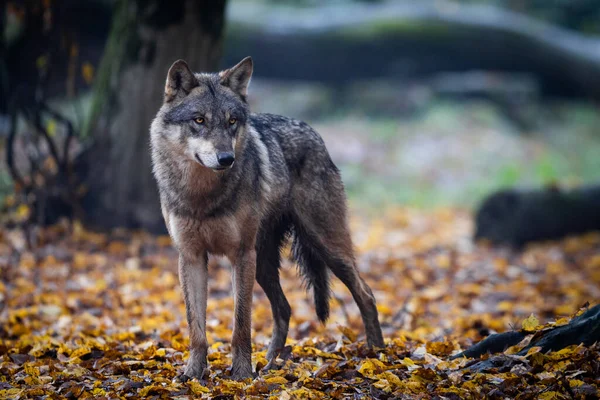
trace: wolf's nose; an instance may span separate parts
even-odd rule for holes
[[[234,156],[235,155],[231,152],[222,152],[217,154],[217,158],[218,162],[221,166],[227,167],[232,165],[235,159]]]

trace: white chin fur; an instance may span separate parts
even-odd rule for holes
[[[216,155],[202,154],[200,154],[196,153],[192,158],[197,162],[203,166],[208,167],[206,168],[217,169],[222,168],[219,164],[217,160]]]

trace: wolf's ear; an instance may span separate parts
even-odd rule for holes
[[[247,94],[247,90],[253,71],[253,62],[251,57],[247,57],[232,68],[223,71],[219,73],[221,84],[228,87],[245,99]]]
[[[194,87],[198,86],[198,81],[184,60],[178,60],[169,68],[165,89],[165,102],[171,101],[179,96],[185,97]]]

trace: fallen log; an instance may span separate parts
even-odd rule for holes
[[[225,64],[229,64],[250,53],[258,66],[257,77],[280,79],[314,80],[323,83],[343,86],[350,80],[364,79],[429,77],[441,72],[479,70],[527,73],[539,78],[543,94],[571,96],[588,96],[600,100],[600,39],[564,29],[521,14],[488,5],[469,5],[446,1],[388,3],[376,6],[364,4],[341,5],[329,4],[313,8],[299,9],[293,12],[270,5],[237,5],[229,10],[230,29],[225,39]]]
[[[486,239],[494,244],[507,245],[519,248],[529,242],[557,239],[570,235],[600,230],[600,186],[590,186],[576,189],[563,191],[556,188],[548,188],[536,190],[504,190],[494,193],[485,199],[476,213],[475,221],[476,225],[474,239]]]

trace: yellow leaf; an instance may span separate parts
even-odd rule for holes
[[[447,356],[451,354],[454,349],[454,344],[450,342],[430,342],[426,344],[426,348],[427,352],[439,356]]]
[[[584,383],[583,381],[575,379],[571,380],[569,382],[570,387],[578,387],[583,385]]]
[[[148,397],[151,392],[162,389],[162,386],[156,385],[148,385],[139,390],[139,395],[143,398]]]
[[[91,353],[91,348],[87,346],[81,346],[74,350],[71,354],[71,358],[74,358],[83,356],[88,354]]]
[[[16,199],[14,195],[12,194],[5,196],[5,206],[9,208],[15,205],[16,201]]]
[[[536,353],[539,353],[542,349],[542,347],[540,346],[532,346],[528,351],[526,355],[526,357]]]
[[[569,323],[569,319],[565,318],[559,318],[552,324],[555,326],[560,326],[565,325]]]
[[[70,377],[80,377],[88,374],[89,370],[86,369],[81,367],[75,366],[70,366],[72,367],[66,369],[61,373],[64,375]]]
[[[89,85],[92,83],[94,76],[95,71],[94,67],[91,63],[87,62],[84,62],[81,68],[82,70],[82,75],[86,83]]]
[[[38,367],[36,367],[30,363],[27,363],[23,365],[24,369],[24,371],[27,375],[35,377],[39,376],[40,372]]]
[[[394,312],[393,311],[390,307],[384,304],[377,304],[377,309],[380,315],[389,316],[393,315]]]
[[[0,398],[10,399],[11,398],[18,398],[18,397],[23,391],[23,389],[16,388],[12,388],[10,389],[6,389],[0,390]]]
[[[343,326],[338,326],[338,328],[343,334],[347,338],[352,342],[356,342],[357,338],[357,334],[351,329],[347,327]]]
[[[537,399],[540,400],[553,400],[562,399],[562,397],[559,392],[553,391],[547,391],[549,392],[544,392],[538,395]]]
[[[62,343],[59,346],[58,353],[60,353],[64,354],[68,356],[70,355],[72,351],[66,344]]]
[[[276,377],[265,378],[265,382],[270,385],[271,384],[284,384],[288,383],[287,379],[281,376],[274,376]]]
[[[402,385],[402,381],[401,380],[398,376],[391,372],[387,371],[386,371],[379,375],[379,376],[383,378],[388,382],[395,387],[401,386]]]
[[[407,366],[415,366],[416,364],[410,358],[406,357],[400,362],[404,365]]]
[[[376,359],[366,359],[361,365],[358,371],[364,376],[369,377],[373,377],[376,375],[381,373],[386,370],[386,366],[380,361]]]
[[[46,124],[46,129],[48,133],[51,137],[55,136],[57,128],[57,125],[54,119],[49,119]]]
[[[45,170],[55,173],[57,171],[58,167],[55,160],[51,157],[47,157],[44,161],[43,165]],[[54,132],[56,128],[56,124],[54,122],[53,126]],[[54,133],[50,134],[54,136]],[[50,122],[49,125],[50,127]]]
[[[423,392],[423,391],[425,387],[424,383],[419,378],[415,376],[411,376],[411,378],[406,382],[406,386],[411,392],[416,394],[419,393]]]
[[[44,70],[47,66],[48,62],[48,58],[45,56],[39,56],[36,60],[36,67],[40,70]]]
[[[133,332],[123,331],[118,333],[117,333],[113,336],[116,341],[122,342],[128,340],[134,339],[135,338],[135,334]]]
[[[390,383],[387,380],[383,379],[374,383],[373,386],[387,393],[390,393],[392,390]]]
[[[160,235],[162,236],[158,236],[156,240],[158,246],[165,247],[171,246],[172,242],[170,237],[167,235]]]
[[[512,302],[508,301],[502,301],[498,303],[496,307],[497,311],[506,312],[507,312],[513,309],[514,308],[514,304]]]
[[[17,208],[16,212],[16,216],[19,221],[23,221],[27,220],[30,216],[31,215],[31,211],[29,207],[25,204],[20,204]]]
[[[576,306],[575,306],[571,304],[563,304],[554,308],[554,313],[558,315],[567,315],[571,314],[576,310]]]
[[[108,286],[106,280],[102,279],[98,279],[95,283],[95,287],[98,291],[102,291],[106,289]]]
[[[48,351],[52,348],[52,346],[49,342],[45,341],[38,341],[29,352],[29,354],[35,357],[40,357],[42,356]]]
[[[223,342],[219,341],[216,342],[210,346],[210,349],[214,350],[218,350],[222,345],[223,347]]]
[[[532,314],[522,322],[522,329],[525,331],[530,332],[535,331],[538,326],[540,326],[539,320]]]
[[[188,384],[192,392],[197,395],[201,395],[204,393],[209,393],[210,391],[208,388],[202,385],[198,382],[194,380],[192,380],[188,382]]]
[[[416,364],[409,358],[405,357],[401,362],[402,365],[406,366],[409,371],[411,371],[420,367]]]

